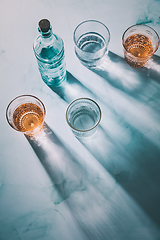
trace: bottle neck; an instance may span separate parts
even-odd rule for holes
[[[50,37],[53,33],[52,31],[52,27],[50,25],[50,29],[46,32],[41,31],[41,29],[39,27],[38,30],[42,36],[42,37],[46,38]]]

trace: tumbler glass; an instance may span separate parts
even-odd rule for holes
[[[76,137],[88,137],[92,135],[96,130],[97,127],[100,122],[101,118],[101,110],[99,106],[96,102],[91,99],[87,98],[79,98],[71,102],[67,108],[66,113],[66,118],[67,122],[72,130]]]
[[[142,25],[134,25],[128,28],[124,33],[122,37],[122,42],[124,51],[124,55],[126,62],[130,65],[134,67],[140,67],[144,66],[156,51],[158,49],[159,45],[159,37],[156,31],[152,28],[146,25],[140,24]]]
[[[107,52],[108,48],[108,44],[110,40],[110,33],[108,28],[102,23],[98,21],[94,20],[90,20],[82,22],[78,25],[74,31],[73,37],[75,45],[75,52],[82,64],[88,67],[95,67],[100,64],[104,56]]]
[[[9,104],[6,111],[6,116],[7,120],[11,127],[18,131],[30,136],[33,136],[39,134],[43,127],[45,114],[46,113],[44,104],[37,97],[30,95],[21,95],[12,100]]]

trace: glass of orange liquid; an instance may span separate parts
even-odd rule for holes
[[[18,131],[30,136],[33,136],[39,134],[43,127],[45,115],[46,111],[45,112],[45,107],[41,100],[40,101],[37,97],[30,95],[21,95],[12,100],[9,104],[6,111],[6,116],[7,120],[11,127]]]
[[[122,37],[122,41],[124,52],[124,57],[128,64],[134,67],[141,67],[145,65],[152,56],[157,50],[159,46],[159,37],[156,31],[152,28],[146,25],[145,25],[139,24],[141,25],[134,25],[128,28],[124,33]]]

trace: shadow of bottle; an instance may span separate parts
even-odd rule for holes
[[[88,97],[93,95],[92,91],[91,91],[86,87],[78,80],[69,72],[67,70],[66,76],[67,74],[66,79],[67,79],[64,83],[57,87],[48,86],[52,89],[50,90],[54,91],[57,94],[65,101],[68,103],[69,103],[75,99],[77,98],[84,97]]]

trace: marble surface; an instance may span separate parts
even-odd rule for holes
[[[152,27],[160,34],[160,0],[137,0],[133,1],[123,0],[43,0],[26,1],[22,0],[0,0],[0,17],[1,40],[0,49],[0,74],[1,78],[0,87],[0,124],[1,128],[0,143],[0,240],[62,240],[160,240],[160,234],[160,48],[155,54],[149,63],[143,68],[135,69],[129,66],[124,60],[121,39],[123,33],[126,28],[137,23],[143,23]],[[63,38],[65,46],[68,82],[60,89],[51,89],[41,79],[32,47],[34,39],[38,36],[37,25],[38,21],[43,18],[48,18],[51,22],[53,31]],[[103,65],[91,70],[81,65],[74,52],[73,32],[78,23],[88,19],[95,19],[104,23],[109,29],[111,33],[108,56]],[[34,140],[15,131],[8,125],[5,115],[6,107],[11,100],[20,94],[31,94],[38,97],[44,102],[47,112],[45,120],[45,129],[42,135]],[[65,112],[69,102],[78,97],[89,97],[97,101],[102,110],[102,120],[97,132],[92,138],[87,140],[75,138],[65,119]]]

